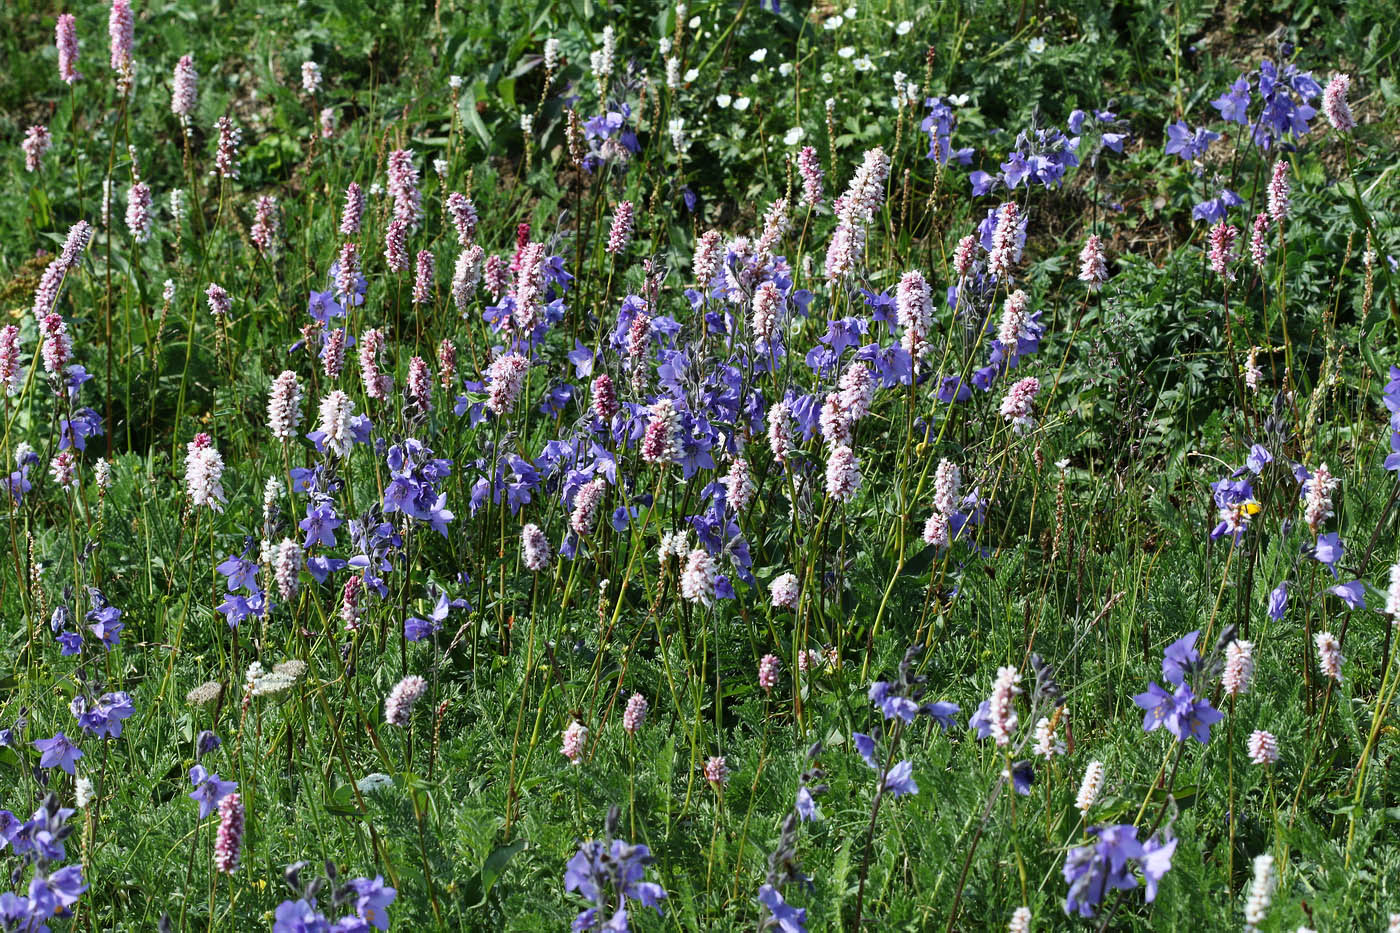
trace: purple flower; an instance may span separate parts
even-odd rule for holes
[[[1183,121],[1168,125],[1165,154],[1175,154],[1185,161],[1191,161],[1200,157],[1214,140],[1219,139],[1219,134],[1204,128],[1199,128],[1194,131]]]
[[[1184,741],[1188,735],[1204,745],[1209,741],[1209,727],[1223,718],[1223,714],[1213,708],[1207,700],[1197,698],[1189,686],[1182,683],[1173,694],[1152,682],[1146,692],[1133,696],[1134,703],[1146,712],[1143,723],[1143,731],[1150,732],[1165,725],[1178,741]]]
[[[758,900],[767,909],[772,923],[783,933],[807,933],[805,908],[793,908],[772,885],[765,884],[759,888]]]
[[[76,761],[84,754],[60,731],[53,738],[36,740],[31,744],[41,752],[40,768],[47,768],[60,767],[71,776],[75,776]]]
[[[1153,835],[1144,845],[1140,864],[1145,880],[1145,890],[1144,899],[1148,904],[1154,901],[1159,883],[1171,868],[1172,860],[1178,842],[1175,838],[1164,841]]]
[[[220,802],[237,788],[237,783],[233,781],[222,781],[217,773],[210,773],[203,766],[196,764],[190,769],[189,776],[194,788],[187,796],[199,804],[199,819],[205,819],[216,810]]]
[[[899,718],[906,722],[912,722],[920,711],[919,705],[914,701],[906,697],[890,693],[890,685],[886,682],[874,682],[869,689],[869,698],[874,705],[881,710],[885,719]]]
[[[810,821],[820,816],[814,797],[808,787],[804,786],[797,791],[795,809],[801,819]]]
[[[886,774],[884,780],[884,788],[895,797],[918,793],[918,787],[912,778],[912,761],[904,760],[895,764]]]
[[[1230,89],[1211,103],[1219,112],[1222,119],[1243,125],[1249,125],[1247,112],[1251,99],[1250,86],[1246,76],[1243,75],[1232,84]]]
[[[1312,552],[1315,559],[1327,565],[1335,580],[1337,576],[1336,565],[1343,555],[1344,547],[1337,532],[1319,535]]]
[[[871,736],[860,733],[854,733],[852,737],[857,750],[868,766],[875,770],[879,770],[880,765],[875,758],[875,742]]]
[[[1068,853],[1063,870],[1063,875],[1069,886],[1064,908],[1066,913],[1077,913],[1082,917],[1094,917],[1095,910],[1109,890],[1129,890],[1137,886],[1137,881],[1132,872],[1132,862],[1143,857],[1144,848],[1137,840],[1135,826],[1125,824],[1090,828],[1087,833],[1098,838],[1096,842],[1075,848]]]
[[[1270,593],[1267,613],[1272,620],[1279,621],[1283,618],[1287,607],[1289,581],[1283,581]]]
[[[1211,224],[1217,224],[1225,219],[1230,208],[1242,205],[1244,201],[1241,197],[1229,189],[1222,189],[1216,197],[1197,204],[1193,209],[1192,214],[1193,220],[1201,220]]]
[[[309,548],[318,544],[325,547],[332,547],[336,546],[335,530],[342,525],[343,521],[337,518],[333,505],[328,501],[308,505],[307,517],[299,523],[299,527],[308,534],[303,546]]]
[[[229,589],[243,589],[252,594],[260,593],[260,589],[257,583],[258,566],[255,562],[246,560],[237,556],[231,556],[217,566],[216,570],[227,579],[227,585]]]
[[[1246,460],[1246,467],[1256,475],[1262,474],[1263,468],[1273,461],[1273,457],[1266,448],[1259,444],[1253,444]]]
[[[360,918],[376,929],[385,930],[389,929],[389,919],[387,909],[396,899],[396,889],[384,885],[382,876],[377,875],[373,880],[362,878],[354,879],[351,883],[357,893],[356,910]]]
[[[1194,646],[1200,631],[1193,631],[1175,641],[1165,649],[1162,664],[1163,678],[1174,685],[1182,685],[1187,677],[1200,667],[1201,656]]]
[[[1327,591],[1342,599],[1350,609],[1365,609],[1365,584],[1361,581],[1355,580],[1348,583],[1332,587]]]

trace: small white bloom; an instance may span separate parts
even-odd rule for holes
[[[533,129],[533,115],[529,114],[522,114],[520,118],[520,128],[523,135],[528,136],[532,135]]]
[[[672,46],[672,40],[668,37],[663,37],[658,44],[659,53],[664,57],[670,53]]]
[[[1046,47],[1046,40],[1042,37],[1037,37],[1030,40],[1028,44],[1028,50],[1033,54],[1039,54],[1043,53]]]
[[[858,11],[854,5],[845,9],[845,18],[852,21],[856,16]]]
[[[802,139],[805,134],[804,128],[800,126],[795,126],[786,133],[783,140],[785,145],[790,146],[794,146]]]
[[[851,46],[846,46],[839,49],[837,53],[840,58],[849,60],[854,57],[856,50]]]
[[[839,13],[826,20],[823,25],[826,30],[833,31],[841,27],[845,23],[843,18]]]
[[[729,107],[732,100],[732,97],[728,94],[721,94],[716,97],[716,103],[721,109],[725,109]]]
[[[685,71],[684,80],[688,83],[695,81],[699,77],[699,73],[698,69],[692,68]]]
[[[831,84],[833,80],[832,75],[828,72],[823,72],[821,75],[821,81],[825,84]]]
[[[874,65],[869,56],[862,56],[857,59],[853,63],[856,70],[862,72],[868,72],[874,70]]]
[[[449,79],[449,87],[454,90],[459,90],[464,82],[460,75],[451,75]]]
[[[701,23],[701,19],[698,15],[691,17],[687,24],[688,28],[693,30],[698,28]]]
[[[435,173],[441,178],[445,178],[448,168],[448,162],[444,159],[435,159],[433,165]]]
[[[912,30],[913,24],[910,20],[903,20],[897,24],[895,31],[897,35],[902,36],[907,35]]]
[[[965,106],[969,101],[971,97],[967,94],[960,94],[956,95],[953,95],[948,98],[949,102],[953,105],[959,107]]]
[[[75,798],[76,806],[80,809],[85,809],[90,803],[93,797],[94,791],[93,784],[86,776],[77,778],[75,785]]]
[[[759,83],[760,79],[759,74],[755,73],[750,76],[750,82],[754,84]]]
[[[357,788],[363,794],[370,794],[391,788],[394,784],[393,778],[387,774],[375,772],[367,775],[357,782]]]
[[[749,97],[743,96],[734,101],[733,105],[734,111],[743,112],[747,110],[751,102]]]
[[[764,48],[759,48],[750,54],[749,58],[751,62],[761,63],[766,59],[768,49]]]
[[[783,77],[788,77],[794,72],[794,66],[789,62],[784,62],[779,65],[778,70],[779,74]]]

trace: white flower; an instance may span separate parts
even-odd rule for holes
[[[855,49],[851,46],[846,46],[839,49],[837,53],[840,58],[849,60],[855,56]]]
[[[1042,37],[1037,37],[1030,40],[1028,44],[1028,50],[1033,54],[1039,54],[1043,53],[1046,47],[1046,40]]]
[[[845,18],[852,21],[856,16],[858,11],[854,5],[845,9]]]
[[[902,36],[907,35],[912,30],[913,24],[910,20],[903,20],[897,24],[895,31],[897,35]]]
[[[687,24],[687,27],[692,30],[697,29],[701,23],[701,19],[698,15],[691,17]]]
[[[672,46],[672,41],[668,36],[659,40],[658,47],[660,54],[664,57],[670,53]]]
[[[965,106],[969,101],[971,97],[967,94],[960,94],[956,95],[953,95],[948,98],[949,103],[955,106],[960,107]]]
[[[751,102],[749,97],[743,96],[734,101],[733,105],[734,111],[743,112],[747,110]]]
[[[868,72],[874,70],[874,65],[869,56],[862,56],[853,63],[856,70],[862,72]]]
[[[86,776],[77,778],[75,785],[75,800],[76,806],[80,809],[85,809],[90,803],[94,794],[93,784]]]
[[[844,21],[843,17],[839,13],[826,20],[823,25],[826,30],[833,31],[839,28],[843,25]]]
[[[692,68],[686,71],[684,77],[685,82],[689,83],[695,81],[699,75],[698,69]]]
[[[794,146],[802,139],[805,134],[803,127],[799,126],[795,126],[786,133],[783,139],[785,145],[790,146]]]
[[[448,168],[448,164],[446,160],[442,159],[435,159],[433,163],[434,171],[441,178],[445,178]]]
[[[357,782],[357,788],[363,794],[370,794],[393,787],[394,783],[393,778],[387,774],[375,772],[367,775]]]
[[[454,90],[460,89],[463,83],[462,77],[458,75],[451,75],[449,79],[449,87]]]
[[[823,72],[821,75],[821,79],[824,84],[831,84],[833,80],[832,75],[828,72]]]
[[[522,134],[527,136],[532,135],[533,129],[533,115],[529,114],[521,114],[520,119],[520,127]]]
[[[768,49],[764,48],[759,48],[750,54],[749,58],[751,62],[761,63],[766,59]]]
[[[728,94],[719,94],[715,100],[717,105],[722,109],[728,108],[732,100],[731,96]]]
[[[788,77],[793,73],[794,67],[792,63],[788,62],[784,62],[779,65],[778,70],[781,77]]]

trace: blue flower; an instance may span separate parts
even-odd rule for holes
[[[1243,125],[1249,125],[1247,112],[1251,99],[1250,85],[1246,76],[1242,75],[1231,85],[1231,88],[1214,101],[1211,105],[1218,110],[1222,119]]]
[[[1165,154],[1175,154],[1185,161],[1191,161],[1201,157],[1213,141],[1219,138],[1219,134],[1202,127],[1193,131],[1184,121],[1168,125]]]
[[[356,892],[356,910],[359,916],[375,929],[386,930],[390,927],[387,909],[396,899],[396,889],[384,885],[382,876],[377,875],[374,879],[359,878],[352,880],[351,884]]]
[[[805,908],[793,908],[772,885],[766,884],[760,887],[757,899],[768,911],[772,924],[783,933],[807,933]]]
[[[1193,631],[1171,643],[1165,650],[1162,662],[1162,671],[1164,679],[1173,684],[1180,685],[1184,683],[1186,678],[1200,668],[1201,655],[1194,646],[1200,631]]]
[[[1279,621],[1283,618],[1287,607],[1289,581],[1283,581],[1270,593],[1267,613],[1272,620]]]
[[[886,774],[884,780],[884,788],[895,797],[918,793],[919,788],[912,778],[912,762],[908,760],[902,760],[894,765]]]
[[[1204,744],[1208,743],[1210,726],[1224,718],[1223,714],[1213,708],[1207,700],[1197,698],[1189,686],[1182,683],[1173,694],[1152,682],[1146,692],[1133,696],[1134,703],[1145,711],[1143,730],[1148,733],[1164,726],[1181,742],[1189,736]]]
[[[1365,584],[1361,581],[1355,580],[1348,583],[1332,587],[1327,591],[1342,599],[1350,609],[1365,609]]]
[[[75,776],[76,761],[84,754],[60,731],[51,738],[36,740],[31,744],[41,752],[40,768],[60,767],[71,776]]]
[[[206,819],[216,810],[220,802],[237,788],[237,783],[232,781],[222,781],[217,773],[210,773],[203,766],[196,764],[190,769],[189,777],[195,789],[186,796],[199,803],[199,819]]]
[[[1312,550],[1314,558],[1328,567],[1335,579],[1337,576],[1336,565],[1344,554],[1344,546],[1338,533],[1333,532],[1318,536],[1316,543]]]

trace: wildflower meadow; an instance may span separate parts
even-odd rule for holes
[[[6,0],[0,6],[0,397],[0,931],[325,931],[414,930],[1400,931],[1400,269],[1400,27],[1383,0],[1202,0],[802,3],[791,0],[434,0]]]

